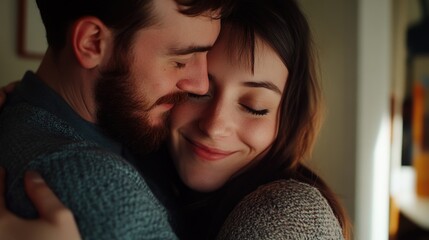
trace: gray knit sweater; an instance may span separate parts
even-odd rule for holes
[[[219,240],[253,240],[308,239],[343,239],[342,230],[336,218],[326,200],[317,189],[309,185],[292,180],[279,180],[260,187],[242,200],[229,215],[218,236]]]
[[[107,138],[91,124],[84,122],[64,103],[62,99],[35,78],[36,77],[29,72],[10,98],[0,115],[0,164],[7,169],[7,188],[6,195],[7,207],[20,216],[27,218],[37,218],[37,213],[32,204],[26,196],[23,185],[23,173],[29,169],[37,170],[60,199],[73,213],[83,239],[177,239],[169,224],[166,210],[155,197],[140,174],[121,154],[121,145]]]

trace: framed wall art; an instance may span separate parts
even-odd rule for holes
[[[18,52],[19,56],[26,58],[42,58],[47,48],[47,44],[45,36],[45,30],[38,10],[37,5],[35,0],[19,0],[18,3]]]

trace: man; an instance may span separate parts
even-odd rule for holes
[[[22,179],[23,173],[29,169],[38,171],[60,199],[73,212],[83,239],[176,239],[168,221],[166,211],[156,199],[139,173],[133,167],[134,155],[142,156],[157,146],[166,132],[164,122],[169,110],[188,93],[203,94],[208,90],[206,63],[206,53],[214,43],[220,29],[219,19],[227,8],[223,1],[185,0],[91,0],[70,0],[66,1],[48,0],[37,0],[46,32],[49,47],[36,74],[28,71],[7,102],[0,116],[0,164],[7,169],[7,183],[6,200],[9,208],[20,216],[28,218],[36,217],[37,213],[25,194]]]

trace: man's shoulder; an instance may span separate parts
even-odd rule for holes
[[[7,168],[7,192],[6,196],[8,207],[20,216],[28,218],[36,217],[37,213],[24,192],[23,179],[24,172],[29,169],[38,171],[59,198],[74,214],[83,238],[94,239],[142,239],[170,239],[177,239],[168,223],[168,216],[166,210],[157,200],[138,171],[122,157],[95,143],[84,139],[64,122],[47,112],[27,106],[22,106],[18,108],[6,110],[8,124],[0,126],[1,131],[0,142],[0,164]],[[16,117],[18,126],[12,124],[12,116]],[[3,126],[15,126],[12,130]]]
[[[64,179],[76,173],[82,176],[87,172],[95,177],[99,176],[108,176],[111,174],[127,174],[135,177],[139,175],[137,171],[122,157],[92,141],[85,139],[73,128],[66,122],[45,110],[25,103],[15,106],[10,109],[6,109],[5,124],[0,127],[1,136],[0,137],[0,165],[4,166],[8,171],[9,179],[13,178],[17,179],[21,177],[24,171],[30,169],[34,169],[39,171],[47,177],[58,178]]]
[[[74,137],[78,135],[67,123],[52,113],[44,109],[25,102],[22,102],[4,107],[0,114],[0,132],[8,137],[13,136],[18,136],[27,133],[27,135],[32,136],[29,134],[47,134]]]
[[[14,176],[8,180],[7,203],[11,210],[23,217],[31,218],[37,216],[34,208],[27,198],[23,190],[22,171],[29,169],[38,171],[59,198],[74,214],[80,231],[83,238],[96,239],[139,239],[143,236],[149,239],[176,239],[168,221],[168,216],[165,208],[161,205],[137,170],[117,155],[95,148],[76,147],[69,145],[70,149],[66,151],[54,152],[39,159],[35,159],[25,166]]]
[[[21,103],[11,107],[5,108],[0,117],[0,164],[7,168],[13,174],[17,175],[21,172],[23,168],[27,168],[29,164],[48,162],[54,160],[64,160],[61,164],[65,165],[74,163],[66,159],[83,158],[87,160],[104,158],[109,159],[115,158],[114,154],[104,151],[96,144],[81,137],[79,133],[65,122],[49,112],[41,108],[36,107],[26,103]],[[89,165],[91,161],[86,161]]]

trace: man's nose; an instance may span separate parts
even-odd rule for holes
[[[207,69],[207,53],[202,53],[200,54],[196,54],[195,59],[186,70],[187,71],[183,79],[182,79],[177,83],[177,87],[183,91],[192,93],[200,95],[207,93],[209,86],[208,74]]]

